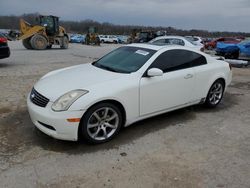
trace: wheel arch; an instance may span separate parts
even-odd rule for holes
[[[226,84],[226,82],[224,78],[223,77],[219,77],[221,78],[216,79],[213,83],[219,80],[221,80],[223,83],[225,88]]]
[[[209,84],[209,86],[206,93],[207,95],[209,91],[212,86],[216,81],[221,80],[223,81],[224,87],[224,91],[226,87],[226,81],[225,77],[221,76],[216,76],[218,77],[213,78]]]

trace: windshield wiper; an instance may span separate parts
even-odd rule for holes
[[[94,64],[96,65],[100,68],[114,72],[118,72],[116,70],[110,67],[99,64]]]
[[[103,69],[113,72],[120,73],[129,73],[124,71],[118,70],[114,68],[99,64],[96,63],[93,65]]]

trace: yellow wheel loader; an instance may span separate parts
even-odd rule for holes
[[[97,32],[97,28],[95,27],[89,27],[88,32],[86,35],[85,42],[86,45],[96,45],[100,46],[100,39]]]
[[[39,18],[39,25],[37,25],[33,26],[21,18],[20,23],[20,28],[21,34],[19,38],[17,39],[22,40],[23,44],[26,49],[31,49],[40,50],[49,49],[54,45],[60,45],[61,50],[62,49],[66,49],[68,48],[69,38],[64,28],[60,26],[59,25],[59,18],[55,16],[49,15],[51,16],[44,16],[40,15]]]

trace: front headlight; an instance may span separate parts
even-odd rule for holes
[[[71,105],[79,98],[84,95],[88,93],[88,91],[86,90],[74,90],[72,91],[71,91],[58,98],[53,104],[52,106],[52,110],[57,111],[57,112],[60,111],[64,111],[68,110]]]

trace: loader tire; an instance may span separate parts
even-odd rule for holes
[[[33,49],[31,45],[30,40],[32,38],[26,38],[28,39],[24,39],[22,40],[23,46],[27,49]]]
[[[43,36],[39,34],[37,34],[33,36],[30,41],[32,48],[36,50],[45,50],[47,48],[48,44],[47,39]]]
[[[65,36],[62,38],[62,42],[60,46],[61,49],[67,49],[68,47],[69,41],[67,36]]]

